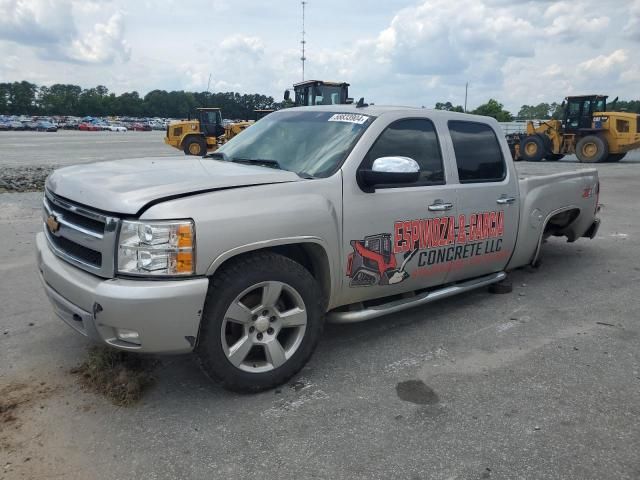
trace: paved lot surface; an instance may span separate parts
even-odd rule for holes
[[[0,425],[0,479],[162,479],[189,478],[510,479],[640,479],[640,225],[638,221],[640,168],[637,156],[619,164],[599,164],[603,224],[598,238],[570,244],[552,238],[543,248],[543,267],[513,272],[514,293],[494,296],[483,290],[368,323],[328,327],[317,352],[294,385],[257,395],[237,395],[225,391],[205,379],[189,356],[161,358],[157,384],[138,406],[120,409],[78,387],[68,371],[86,357],[88,342],[55,319],[40,287],[33,258],[33,240],[40,223],[39,193],[0,194],[0,331],[0,393],[11,389],[23,392],[25,401],[14,413],[15,419]],[[577,163],[563,162],[552,164],[519,164],[519,170],[540,173],[583,167]],[[77,148],[60,144],[56,156]],[[43,163],[54,160],[52,152],[41,157]],[[1,143],[1,161],[6,162],[5,143]],[[140,138],[151,139],[154,133],[139,133]],[[82,157],[97,160],[95,151]]]
[[[161,131],[140,132],[136,131],[124,132],[114,132],[106,131],[94,132],[70,130],[60,130],[56,132],[32,132],[28,131],[6,132],[0,132],[0,165],[10,167],[30,166],[69,165],[96,161],[153,156],[168,156],[183,153],[164,144],[163,139],[165,132]]]

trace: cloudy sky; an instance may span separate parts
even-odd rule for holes
[[[469,82],[469,107],[474,107],[494,96],[516,113],[521,104],[560,101],[566,94],[601,93],[632,100],[640,96],[640,0],[307,0],[307,78],[349,81],[352,95],[378,103],[433,106],[437,100],[463,104],[465,82]],[[269,94],[280,100],[283,90],[301,78],[300,53],[301,8],[299,0],[135,0],[0,0],[0,81],[28,80],[37,84],[72,83],[88,87],[103,84],[116,93],[135,90],[142,94],[154,89],[205,90],[211,73],[211,90]]]

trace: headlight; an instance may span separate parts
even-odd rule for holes
[[[122,222],[118,245],[117,264],[119,273],[138,275],[157,275],[162,276],[193,275],[195,265],[195,239],[194,222],[190,220],[174,221],[126,221]]]

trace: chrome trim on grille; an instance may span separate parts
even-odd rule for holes
[[[96,212],[71,202],[61,199],[45,189],[45,195],[43,199],[43,228],[50,248],[58,256],[68,262],[86,271],[102,277],[113,278],[115,271],[115,253],[119,218]],[[46,223],[46,218],[53,214],[60,226],[56,232],[51,232]],[[92,262],[83,257],[79,252],[84,253]],[[85,221],[87,225],[78,225]]]

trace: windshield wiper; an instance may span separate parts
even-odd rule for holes
[[[228,157],[224,152],[220,152],[217,151],[207,154],[204,155],[203,158],[217,158],[221,159],[225,161],[228,161]]]
[[[261,159],[239,158],[232,158],[230,161],[238,163],[242,163],[258,165],[281,169],[280,163],[275,160],[267,159]]]
[[[296,172],[299,177],[305,179],[315,179],[316,177],[307,172],[301,171],[303,172]]]

